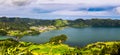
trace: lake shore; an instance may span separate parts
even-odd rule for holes
[[[68,39],[65,43],[72,46],[77,46],[75,45],[80,46],[84,46],[91,43],[97,42],[101,41],[99,42],[105,41],[109,41],[120,40],[120,39],[119,35],[120,31],[119,32],[120,28],[94,28],[90,27],[86,28],[77,28],[65,27],[65,28],[58,30],[53,30],[41,33],[40,35],[32,36],[26,36],[21,39],[23,41],[31,42],[38,43],[44,43],[48,41],[51,37],[59,35],[64,34],[68,36]]]

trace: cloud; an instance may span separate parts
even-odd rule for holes
[[[117,13],[120,14],[120,7],[117,7],[116,10]]]
[[[46,10],[46,9],[34,8],[32,10],[33,13],[38,13],[39,14],[39,13],[49,13],[52,12],[52,10]],[[53,11],[54,11],[54,10]]]
[[[61,10],[75,10],[81,7],[79,6],[81,5],[77,5],[65,4],[40,4],[39,6],[31,7],[33,8],[32,11],[38,13],[48,13]]]
[[[0,16],[23,16],[27,17],[25,16],[30,17],[46,17],[46,16],[48,17],[53,16],[51,17],[56,16],[120,16],[120,0],[0,0]]]
[[[116,7],[112,6],[106,6],[108,7],[104,6],[106,7],[92,7],[87,10],[90,11],[104,11],[109,10],[107,11],[112,10]]]
[[[2,6],[23,6],[28,5],[33,2],[31,1],[33,0],[0,0],[1,7]]]
[[[0,0],[0,5],[2,5],[3,4],[5,0]]]
[[[18,6],[24,6],[31,3],[31,0],[11,0],[12,4]]]
[[[62,15],[73,16],[109,16],[111,14],[107,11],[99,11],[95,12],[87,11],[72,11],[68,10],[70,11],[66,10],[62,10],[60,11],[56,11],[49,14],[58,15]],[[96,14],[97,14],[98,15],[96,15]]]
[[[107,5],[120,5],[119,2],[120,4],[120,0],[73,0],[75,1],[71,0],[37,0],[37,4],[46,4],[50,3],[48,4],[52,3],[53,5],[53,3],[62,4],[89,4],[91,6],[99,6],[104,5],[102,6]]]

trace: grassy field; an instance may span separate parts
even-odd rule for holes
[[[100,42],[89,44],[86,46],[82,48],[72,47],[69,46],[65,44],[57,44],[57,45],[49,43],[41,44],[37,44],[29,42],[17,42],[13,40],[1,40],[0,43],[0,55],[119,55],[120,53],[119,54],[120,50],[120,43],[119,41],[115,42],[117,41],[107,42]]]

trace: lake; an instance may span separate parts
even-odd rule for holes
[[[62,34],[66,34],[68,37],[67,41],[64,43],[72,46],[77,46],[81,47],[86,45],[92,43],[100,41],[109,41],[120,40],[120,28],[91,28],[93,27],[85,28],[73,28],[69,27],[61,30],[54,30],[42,33],[40,35],[32,36],[26,36],[20,39],[23,41],[31,42],[38,43],[43,43],[48,42],[51,37]]]

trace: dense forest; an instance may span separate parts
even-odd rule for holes
[[[40,20],[36,19],[23,18],[15,17],[10,18],[6,17],[1,17],[0,20],[0,29],[3,29],[1,28],[5,29],[6,27],[6,29],[19,30],[25,30],[29,29],[30,26],[39,26],[39,25],[43,26],[48,25],[52,25],[52,20],[42,20],[38,19]]]
[[[87,27],[85,26],[89,27],[87,26],[96,27],[120,27],[120,20],[116,20],[108,19],[99,19],[95,18],[93,19],[85,19],[87,20],[81,19],[71,20],[69,21],[70,25],[70,26],[77,27]]]

